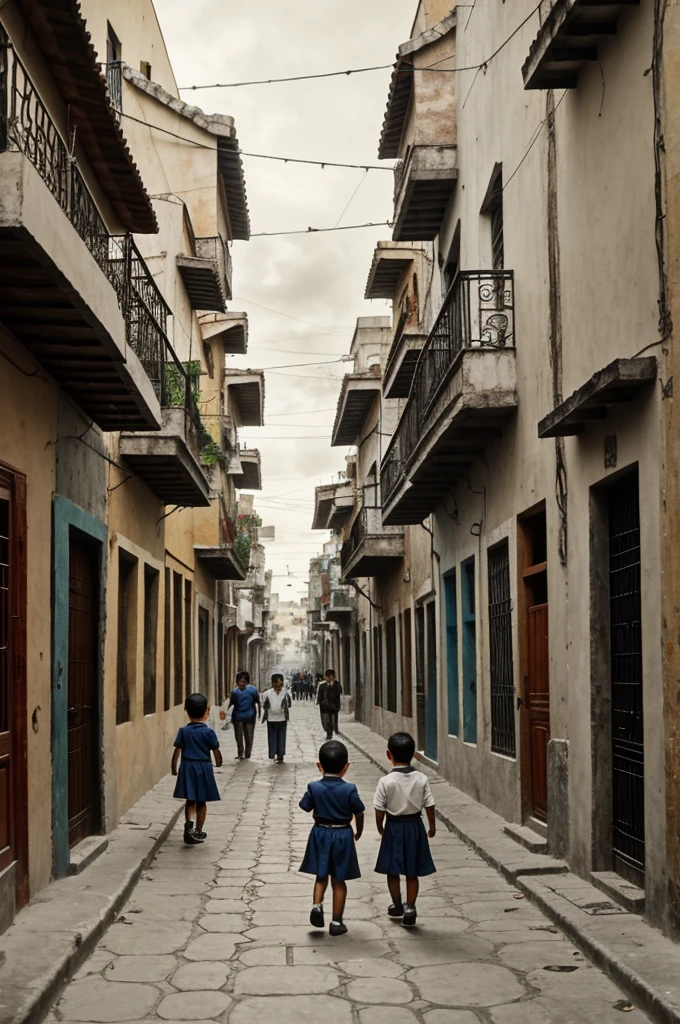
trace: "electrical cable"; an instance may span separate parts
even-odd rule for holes
[[[279,237],[295,235],[305,235],[361,229],[365,228],[386,227],[394,227],[391,221],[383,222],[370,222],[352,225],[319,228],[309,227],[305,229],[301,229],[273,232],[266,232],[252,233],[249,238],[270,237]]]
[[[233,302],[244,302],[273,313],[325,332],[339,334],[345,337],[345,330],[353,330],[354,326],[348,326],[343,330],[318,325],[312,322],[307,321],[296,316],[263,304],[246,297],[239,297],[235,296]]]

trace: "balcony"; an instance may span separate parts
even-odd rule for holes
[[[639,5],[639,0],[552,0],[552,6],[539,31],[522,70],[525,89],[568,89],[577,87],[579,72],[584,66],[596,64],[599,58],[599,48],[602,43],[611,39],[616,33],[618,20],[628,9]]]
[[[399,319],[384,370],[384,397],[389,399],[400,398],[408,398],[419,358],[428,337],[420,331],[417,323],[411,323],[406,311]]]
[[[331,446],[346,446],[355,444],[373,404],[381,393],[381,380],[379,372],[372,372],[349,374],[343,378],[332,435]]]
[[[236,404],[240,426],[262,426],[264,422],[264,371],[252,370],[225,370],[224,383],[226,393],[228,389],[228,398],[226,402],[227,412],[231,412],[229,398]]]
[[[457,147],[453,145],[413,145],[404,160],[395,167],[395,200],[393,241],[433,241],[438,234],[457,179]]]
[[[503,422],[517,409],[514,319],[514,285],[512,271],[462,271],[454,281],[422,353],[413,382],[411,394],[389,446],[381,468],[383,522],[402,525],[421,523],[475,458],[482,454],[488,442],[501,435]]]
[[[393,300],[397,291],[400,281],[413,265],[416,252],[421,253],[422,249],[413,247],[410,243],[386,242],[378,242],[371,265],[365,291],[365,299],[382,299]]]
[[[316,487],[315,492],[315,508],[312,526],[312,530],[323,529],[337,529],[351,512],[354,504],[354,490],[352,482],[343,480],[335,483]]]
[[[356,609],[356,594],[353,588],[348,586],[336,586],[332,591],[330,597],[330,603],[325,610],[325,617],[326,621],[335,622],[341,625],[348,625],[352,616]]]
[[[193,310],[225,312],[226,301],[232,298],[231,282],[232,278],[232,267],[231,256],[227,245],[220,236],[195,238],[195,255],[177,255],[176,263],[187,292]]]
[[[0,188],[4,197],[0,217],[0,321],[104,431],[159,429],[161,422],[160,404],[163,367],[173,357],[166,331],[168,309],[130,235],[110,236],[86,183],[26,71],[5,37],[0,34],[0,49],[4,51],[6,88],[0,94]]]
[[[235,452],[229,471],[235,487],[241,490],[262,490],[261,465],[260,451],[253,449],[240,449]]]
[[[235,527],[222,496],[219,497],[219,546],[205,545],[194,545],[194,553],[197,561],[216,581],[244,581],[248,573],[248,566],[241,558],[237,549],[237,535]]]
[[[348,579],[379,576],[393,569],[404,559],[404,532],[400,526],[384,526],[380,507],[363,506],[359,512],[352,526],[349,537],[341,547],[341,570],[343,578]]]
[[[186,507],[208,507],[210,503],[210,486],[200,464],[198,435],[199,417],[192,388],[192,381],[182,363],[177,360],[165,364],[161,397],[162,411],[162,430],[154,433],[138,432],[120,434],[120,454],[132,469],[165,504]]]
[[[215,312],[209,312],[202,314],[199,318],[202,337],[204,342],[209,342],[218,339],[222,342],[224,354],[246,354],[248,345],[248,318],[247,313],[229,311],[225,313]]]
[[[617,359],[593,375],[586,383],[539,422],[538,435],[540,439],[580,435],[585,431],[589,423],[606,419],[610,409],[619,409],[622,404],[633,401],[641,391],[654,385],[658,377],[657,359],[653,356],[625,359]]]

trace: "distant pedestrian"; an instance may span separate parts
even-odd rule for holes
[[[216,732],[205,724],[210,712],[208,700],[203,694],[195,693],[187,697],[184,707],[190,722],[179,729],[175,742],[170,772],[178,778],[173,797],[185,800],[184,842],[188,845],[202,843],[208,836],[203,830],[207,812],[207,802],[221,800],[215,781],[211,753],[214,753],[215,765],[219,768],[223,763]]]
[[[387,758],[393,766],[391,773],[380,779],[374,798],[374,806],[377,828],[382,838],[375,871],[387,875],[387,884],[393,901],[387,910],[391,918],[401,918],[403,926],[414,927],[417,918],[416,903],[419,890],[419,877],[435,873],[436,869],[431,856],[428,840],[436,835],[435,804],[428,777],[411,765],[415,752],[415,741],[409,733],[395,733],[388,740]],[[403,874],[406,879],[406,905],[402,900],[400,878]],[[422,819],[423,808],[427,814],[429,829],[427,834]]]
[[[269,756],[270,760],[283,764],[286,751],[286,736],[291,704],[290,694],[284,688],[284,676],[277,673],[271,676],[272,687],[263,694],[263,713],[262,720],[267,723]]]
[[[333,733],[338,731],[338,717],[341,706],[342,692],[342,687],[335,677],[335,670],[328,668],[325,673],[325,681],[319,685],[317,693],[317,703],[320,709],[322,727],[325,731],[327,740],[332,739]]]
[[[228,707],[232,709],[232,715],[231,719],[234,730],[237,746],[237,760],[250,759],[252,750],[256,720],[260,718],[261,712],[260,697],[257,688],[250,684],[250,674],[245,671],[239,671],[236,677],[236,687],[231,693]]]
[[[349,767],[347,749],[343,743],[333,740],[323,744],[320,749],[318,767],[324,777],[309,784],[299,806],[307,812],[313,812],[314,822],[300,871],[316,876],[313,893],[313,905],[310,915],[310,924],[317,929],[325,928],[323,902],[330,877],[332,891],[332,920],[328,930],[331,937],[347,933],[343,919],[347,893],[347,880],[359,878],[361,874],[355,844],[363,833],[365,807],[354,784],[346,783],[343,778]],[[356,832],[352,828],[353,818],[356,824]]]

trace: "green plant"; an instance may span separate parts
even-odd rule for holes
[[[250,562],[251,538],[249,533],[245,532],[237,535],[234,547],[235,552],[242,565],[247,568]]]
[[[179,364],[172,362],[166,362],[164,368],[164,404],[173,407],[182,407],[185,403],[185,392],[187,376],[195,402],[198,402],[200,395],[200,377],[201,367],[199,361],[195,360]]]
[[[210,467],[222,459],[224,454],[220,446],[212,437],[199,417],[197,426],[199,451],[202,464]]]

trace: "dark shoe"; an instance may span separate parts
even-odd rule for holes
[[[203,831],[195,831],[194,834],[195,839],[201,842],[205,841],[207,838],[207,833]]]
[[[201,842],[201,840],[196,838],[196,835],[194,831],[194,822],[187,822],[185,823],[183,840],[186,845],[194,845]]]
[[[416,925],[417,917],[416,907],[407,905],[404,910],[402,921],[403,927],[413,927]]]
[[[278,762],[279,764],[283,764],[284,762],[284,757],[280,756],[282,757],[279,757]]]
[[[329,936],[338,936],[346,934],[348,931],[347,926],[342,922],[332,921],[329,927]]]
[[[404,907],[402,903],[392,903],[388,908],[387,914],[391,918],[402,918],[404,915]]]
[[[314,905],[310,913],[310,923],[314,929],[323,929],[325,925],[324,913],[322,905]]]

